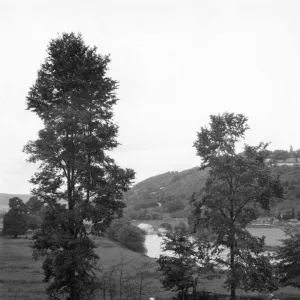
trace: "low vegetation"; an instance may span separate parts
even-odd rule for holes
[[[130,220],[126,219],[115,219],[107,230],[107,234],[110,239],[111,237],[111,239],[119,242],[126,247],[131,250],[142,253],[146,251],[144,244],[146,232],[139,228],[135,226],[131,225]]]
[[[42,202],[35,197],[31,197],[25,204],[22,200],[17,197],[12,197],[14,198],[9,199],[9,206],[10,208],[8,212],[3,215],[3,229],[2,231],[3,235],[9,235],[15,238],[19,235],[26,233],[28,229],[33,230],[40,228],[42,221],[46,208],[42,203]]]
[[[172,294],[164,290],[158,279],[156,270],[157,266],[155,260],[141,254],[131,251],[120,244],[105,237],[98,237],[93,240],[97,246],[95,253],[101,257],[100,261],[97,265],[96,299],[103,300],[111,299],[109,295],[113,295],[114,299],[119,299],[121,293],[122,299],[143,300],[148,299],[152,296],[156,299],[169,299]],[[31,235],[29,235],[27,240],[22,236],[15,239],[8,237],[0,236],[0,300],[24,299],[33,300],[48,300],[45,290],[46,285],[43,281],[42,260],[32,260],[32,249],[28,246],[32,245]],[[122,278],[120,291],[120,278]],[[142,280],[142,286],[139,284]]]

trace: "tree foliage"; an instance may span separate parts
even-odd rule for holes
[[[22,200],[17,197],[12,197],[14,198],[9,199],[9,205],[10,209],[3,217],[3,234],[12,236],[15,238],[19,235],[26,233],[26,232],[28,228],[27,215],[27,211],[28,213],[27,207],[23,202]]]
[[[191,220],[195,227],[194,228],[204,232],[204,230],[215,237],[213,245],[215,253],[222,252],[225,248],[230,252],[227,258],[218,261],[222,266],[228,268],[228,274],[225,285],[231,292],[231,300],[236,299],[236,289],[241,288],[245,290],[271,291],[276,289],[276,283],[272,275],[272,268],[267,257],[262,255],[264,243],[264,239],[252,236],[246,229],[247,225],[258,216],[258,207],[268,210],[273,196],[282,197],[282,188],[278,177],[265,162],[268,155],[267,144],[261,143],[257,146],[250,146],[245,144],[242,154],[237,154],[237,147],[248,128],[247,119],[243,114],[224,113],[223,115],[211,115],[209,128],[201,128],[194,145],[197,151],[197,155],[202,159],[201,169],[206,169],[209,175],[202,192],[201,199],[192,201],[193,209],[193,216]]]
[[[299,254],[300,244],[300,234],[299,230],[286,230],[287,238],[281,241],[282,245],[279,247],[279,251],[277,255],[277,262],[278,260],[277,269],[277,274],[279,277],[280,283],[284,286],[292,286],[296,288],[300,289],[300,258]]]
[[[130,249],[137,252],[146,252],[145,245],[144,246],[146,232],[139,228],[130,224],[130,221],[125,219],[115,219],[111,224],[107,231],[109,237],[114,240],[119,242],[125,246],[129,249]]]
[[[39,212],[43,207],[44,206],[41,200],[37,200],[39,199],[35,196],[31,197],[26,203],[26,207],[27,206],[30,213],[35,214]]]
[[[166,254],[160,256],[157,261],[159,265],[159,270],[161,273],[161,282],[166,289],[174,291],[183,299],[185,299],[188,289],[192,288],[194,296],[196,295],[196,289],[199,279],[202,277],[212,275],[208,272],[212,270],[212,265],[209,258],[209,243],[202,242],[192,239],[188,229],[182,226],[166,233],[163,238],[162,249]]]
[[[34,235],[34,251],[36,255],[42,253],[45,257],[43,266],[45,275],[45,281],[49,283],[47,291],[50,296],[59,298],[66,296],[70,299],[89,299],[94,280],[93,268],[98,257],[94,252],[95,244],[88,236],[84,222],[88,221],[92,223],[91,234],[102,234],[117,215],[121,215],[124,205],[122,201],[123,193],[128,189],[135,173],[130,169],[121,169],[107,153],[118,145],[116,138],[119,129],[113,122],[113,107],[117,101],[115,93],[118,84],[106,75],[110,58],[97,54],[97,47],[90,47],[85,44],[80,34],[65,33],[50,41],[47,51],[48,55],[38,72],[38,76],[27,97],[27,108],[38,115],[45,125],[39,132],[37,140],[28,142],[24,149],[29,156],[29,162],[40,162],[39,170],[32,178],[30,182],[36,186],[31,193],[47,205],[41,230]]]

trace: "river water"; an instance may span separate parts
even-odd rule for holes
[[[249,228],[248,231],[253,235],[259,237],[265,236],[265,241],[266,245],[274,246],[279,245],[281,244],[280,239],[284,239],[285,237],[284,231],[279,228]],[[162,255],[161,245],[162,241],[162,237],[160,237],[156,234],[148,234],[146,237],[145,244],[146,250],[147,248],[147,253],[146,253],[149,257],[158,258],[161,253]]]

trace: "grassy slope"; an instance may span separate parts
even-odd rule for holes
[[[29,240],[22,238],[16,239],[6,238],[0,235],[0,299],[4,300],[9,299],[46,299],[44,292],[44,285],[42,282],[42,275],[41,262],[36,262],[31,259],[31,250],[28,246]]]
[[[23,238],[13,239],[0,236],[0,300],[25,299],[47,299],[44,290],[45,287],[42,281],[43,275],[41,267],[41,261],[35,262],[31,257],[31,251],[28,245],[31,241]],[[136,264],[143,262],[154,262],[154,260],[144,255],[133,252],[106,238],[96,238],[96,244],[98,245],[97,252],[101,259],[101,264],[105,267],[117,263],[120,259],[120,252],[128,259],[132,259]],[[199,286],[209,291],[224,292],[221,286],[224,281],[224,278],[209,281]],[[284,288],[275,293],[280,295],[280,299],[300,299],[300,291],[290,288]],[[101,300],[101,297],[96,298]]]
[[[0,236],[0,300],[22,299],[47,299],[44,291],[45,287],[44,283],[42,282],[43,276],[42,264],[41,261],[34,261],[31,257],[31,250],[28,246],[31,241],[23,237],[16,239]],[[138,264],[142,262],[155,262],[155,260],[144,255],[130,251],[119,244],[112,241],[106,238],[97,238],[96,243],[98,247],[96,251],[101,258],[100,262],[102,266],[107,267],[120,261],[121,252],[126,259],[134,261],[134,264]]]

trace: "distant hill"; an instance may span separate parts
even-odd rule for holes
[[[151,177],[136,184],[132,189],[125,193],[124,200],[127,206],[124,213],[133,219],[142,220],[151,219],[180,218],[188,216],[189,212],[189,202],[194,192],[197,199],[200,195],[200,191],[203,186],[208,175],[206,171],[200,171],[198,167],[179,172],[169,172]],[[276,199],[271,206],[271,215],[275,216],[279,213],[285,214],[293,210],[300,215],[300,165],[287,166],[283,165],[274,167],[274,171],[278,172],[283,183],[285,192],[285,199]],[[10,194],[0,193],[0,206],[7,205],[10,198],[14,197],[18,197],[26,203],[32,195],[26,194]],[[263,210],[261,213],[265,213]]]
[[[151,177],[135,185],[130,191],[125,194],[125,201],[127,205],[126,213],[133,219],[155,219],[167,215],[173,217],[186,217],[189,208],[188,203],[194,192],[196,197],[203,186],[207,177],[207,172],[201,171],[197,167],[180,172],[169,172]]]
[[[16,197],[20,198],[20,199],[24,201],[22,202],[27,202],[31,196],[30,194],[12,194],[0,193],[0,205],[8,205],[10,197],[11,198]]]
[[[151,177],[137,184],[129,191],[125,195],[125,200],[127,207],[125,210],[126,214],[133,219],[138,220],[176,218],[187,217],[189,213],[189,202],[194,192],[197,199],[200,195],[200,191],[204,184],[207,177],[207,172],[201,171],[197,167],[180,172],[169,172]],[[300,215],[300,165],[287,166],[283,165],[274,167],[274,171],[279,173],[284,186],[284,199],[275,199],[271,205],[270,215],[276,216],[280,213],[284,214],[289,213],[293,210]],[[260,210],[261,215],[267,214],[266,211]]]

